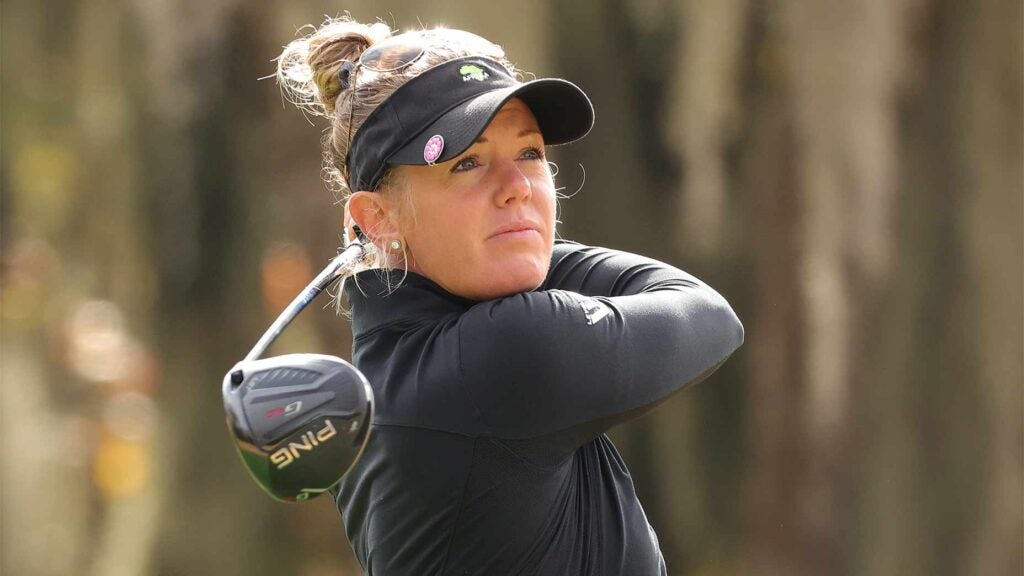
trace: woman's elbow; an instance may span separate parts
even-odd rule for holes
[[[727,300],[716,292],[711,300],[713,318],[710,323],[714,335],[711,339],[715,342],[719,357],[724,360],[739,348],[744,341],[745,333],[744,326]]]
[[[729,331],[731,335],[731,348],[730,353],[736,350],[743,344],[745,336],[745,331],[744,326],[731,306],[726,303],[727,311],[727,322],[729,326]]]

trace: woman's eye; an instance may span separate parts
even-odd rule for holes
[[[543,159],[544,157],[542,149],[534,148],[530,148],[521,153],[520,159],[527,160],[536,160]]]
[[[469,156],[462,159],[456,163],[453,167],[451,171],[454,172],[459,172],[463,171],[470,170],[478,166],[478,159],[474,156]]]

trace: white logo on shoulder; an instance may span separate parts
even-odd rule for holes
[[[604,304],[597,300],[589,298],[581,298],[580,301],[581,306],[587,318],[588,325],[593,325],[611,313],[610,309]]]

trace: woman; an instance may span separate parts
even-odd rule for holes
[[[360,462],[333,491],[356,556],[368,574],[388,576],[450,574],[641,575],[666,573],[658,542],[636,497],[628,471],[604,431],[651,409],[675,392],[713,372],[743,341],[742,326],[724,299],[694,277],[668,265],[636,255],[555,240],[555,189],[544,147],[573,141],[587,134],[594,118],[590,102],[580,89],[564,80],[548,79],[522,83],[498,46],[468,33],[444,29],[409,32],[393,37],[387,27],[334,20],[288,46],[279,62],[279,78],[298,104],[331,120],[325,148],[327,174],[346,202],[346,221],[374,250],[377,261],[347,284],[354,329],[354,363],[372,383],[377,411],[371,440]]]

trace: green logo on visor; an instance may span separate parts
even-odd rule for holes
[[[460,75],[463,77],[463,81],[475,80],[480,81],[484,81],[490,76],[485,70],[475,65],[462,65],[459,70]]]

